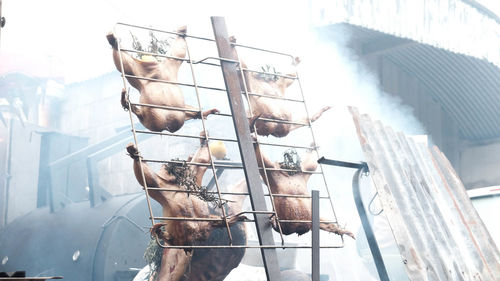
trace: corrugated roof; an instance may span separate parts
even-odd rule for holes
[[[470,0],[450,0],[446,1],[438,0],[415,1],[411,0],[335,0],[331,1],[319,0],[311,1],[312,21],[317,26],[323,26],[343,22],[372,29],[399,37],[410,39],[421,43],[486,60],[500,67],[500,24],[497,17],[492,17],[491,13],[487,13],[485,8]]]
[[[449,52],[423,44],[411,44],[386,53],[385,57],[410,74],[415,76],[429,89],[433,98],[441,104],[443,108],[455,120],[463,138],[473,140],[482,140],[500,137],[500,69],[490,63],[472,57]]]
[[[377,121],[372,121],[368,115],[360,115],[355,107],[351,110],[363,151],[382,206],[391,228],[402,257],[402,261],[411,280],[499,280],[500,272],[500,254],[492,239],[471,203],[464,187],[458,176],[442,152],[436,147],[429,149],[426,144],[416,143],[412,138],[396,132]]]
[[[395,45],[387,44],[387,48],[378,53],[396,65],[402,70],[418,79],[429,91],[432,96],[455,121],[458,127],[462,138],[473,141],[481,141],[500,138],[500,68],[490,62],[470,56],[452,52],[410,40],[400,38],[374,30],[343,23],[330,26],[325,29],[341,30],[352,35],[348,44],[352,47],[370,45],[370,43],[386,41]]]

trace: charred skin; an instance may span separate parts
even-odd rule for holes
[[[193,107],[185,104],[183,93],[178,85],[150,80],[134,78],[141,77],[172,82],[178,82],[178,70],[183,61],[169,58],[167,58],[163,61],[144,61],[134,58],[126,52],[121,52],[122,57],[120,62],[120,55],[118,51],[118,40],[113,33],[109,33],[107,36],[108,43],[112,46],[113,58],[117,70],[121,72],[121,61],[123,64],[124,74],[134,76],[126,78],[130,84],[140,92],[140,97],[139,102],[142,104],[147,104],[197,110]],[[207,110],[201,113],[197,112],[172,110],[142,106],[131,106],[131,110],[139,119],[142,124],[151,131],[161,131],[166,130],[172,132],[179,130],[183,125],[186,120],[204,118],[208,115],[218,113],[218,109],[213,109]],[[186,43],[183,34],[187,33],[185,25],[177,30],[179,34],[172,43],[169,55],[174,57],[185,58],[186,54]],[[122,93],[121,104],[125,109],[129,109],[128,101],[123,90]]]
[[[162,263],[156,281],[201,280],[223,280],[230,271],[238,265],[244,255],[245,249],[213,249],[207,250],[201,249],[189,250],[168,248],[163,250]],[[228,244],[227,233],[224,222],[219,221],[213,222],[187,221],[167,221],[167,223],[156,224],[152,229],[152,235],[158,237],[164,244],[177,246],[194,245],[221,245]],[[168,217],[180,217],[221,218],[220,211],[211,209],[206,202],[193,195],[182,192],[173,192],[149,190],[149,195],[162,205],[162,215]],[[156,172],[152,171],[145,162],[140,161],[141,157],[137,149],[133,144],[128,144],[127,149],[130,156],[134,161],[134,171],[137,181],[144,186],[141,171],[141,164],[145,180],[145,184],[149,187],[157,187],[180,190],[183,188],[175,184],[175,177],[171,175],[163,168]],[[231,217],[228,221],[232,231],[234,245],[246,245],[246,233],[242,220],[246,218],[233,216],[241,211],[242,199],[239,195],[239,199],[229,198],[227,214]],[[205,142],[201,140],[201,146],[197,151],[188,161],[203,163],[209,163],[208,147]],[[207,166],[191,166],[198,185],[201,185],[201,181],[206,170]],[[247,186],[240,183],[235,188],[239,191]],[[205,279],[209,277],[213,279]]]
[[[301,164],[301,171],[292,175],[284,171],[269,171],[265,174],[264,170],[259,170],[263,179],[267,176],[272,193],[276,194],[299,195],[309,196],[307,188],[307,182],[312,174],[302,172],[304,171],[316,171],[318,164],[311,150],[309,151]],[[311,221],[312,217],[311,208],[311,198],[275,197],[274,201],[277,215],[280,220],[304,220]],[[311,223],[299,222],[281,222],[281,227],[283,234],[288,235],[295,233],[301,235],[311,230]],[[347,235],[354,238],[352,232],[343,229],[333,223],[325,223],[326,220],[320,218],[320,229],[340,235]],[[255,144],[255,149],[257,156],[259,167],[264,165],[268,168],[280,168],[279,163],[273,162],[261,153],[259,145]],[[271,217],[271,222],[274,229],[279,232],[278,224],[274,217]],[[311,144],[312,148],[315,145]]]
[[[285,121],[291,121],[295,123],[306,124],[316,121],[324,112],[331,108],[327,106],[318,111],[310,120],[306,117],[300,118],[294,118],[290,109],[290,105],[287,101],[259,96],[249,95],[249,100],[252,110],[251,114],[255,117],[280,120]],[[249,92],[261,95],[284,98],[286,95],[285,90],[295,81],[296,73],[289,73],[285,75],[293,78],[283,77],[278,77],[274,80],[265,79],[261,77],[256,73],[248,71],[244,71],[244,76],[247,88]],[[271,135],[277,137],[285,137],[292,131],[303,126],[298,124],[290,124],[260,120],[256,120],[255,125],[257,134],[263,136]],[[297,57],[292,65],[297,65],[300,61]],[[247,68],[246,64],[242,62],[242,68]]]

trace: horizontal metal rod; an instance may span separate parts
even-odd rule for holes
[[[205,166],[209,167],[212,165],[209,163],[189,162],[180,161],[172,160],[162,160],[146,159],[142,159],[143,162],[160,163],[184,164],[189,165],[201,166]],[[220,164],[214,163],[215,168],[224,168],[235,169],[239,169],[243,168],[240,163],[234,164],[233,163],[229,164]]]
[[[328,165],[343,167],[357,169],[363,168],[367,167],[366,163],[362,162],[363,163],[357,163],[341,161],[337,160],[327,159],[325,157],[321,157],[321,158],[317,160],[318,163]]]
[[[287,98],[282,97],[278,96],[274,96],[263,94],[254,93],[248,92],[248,95],[253,96],[263,97],[266,98],[277,99],[282,100],[295,102],[304,103],[304,101],[303,100]],[[242,93],[245,94],[244,90]]]
[[[305,245],[215,245],[209,246],[201,245],[181,246],[161,245],[159,246],[163,248],[184,249],[229,249],[254,248],[258,249],[265,248],[273,249],[284,248],[282,249],[291,248],[300,248],[304,249],[311,248],[311,246]],[[328,245],[326,246],[320,246],[320,248],[343,248],[344,246],[343,245],[339,246]]]
[[[260,74],[271,75],[279,77],[287,78],[296,80],[298,78],[295,76],[284,75],[282,74],[270,72],[254,70],[245,68],[241,68],[238,70],[241,70],[249,72],[258,73]]]
[[[210,221],[214,222],[220,221],[224,221],[224,217],[218,218],[211,218],[189,217],[154,217],[155,220],[163,220],[184,221]],[[312,220],[288,220],[278,219],[277,221],[281,223],[312,223]],[[259,212],[255,211],[252,213],[259,214],[274,214],[274,212],[265,211],[261,211]],[[332,223],[336,224],[339,222],[333,221],[321,221],[321,223]],[[242,212],[239,214],[235,215],[231,215],[228,217],[232,217],[239,216],[245,213],[246,212]],[[243,220],[246,222],[252,222],[255,220],[248,219]]]
[[[300,171],[291,169],[273,168],[267,168],[266,166],[265,170],[270,171],[275,171],[292,172],[300,173],[311,174],[322,174],[321,172],[311,171]],[[263,170],[263,168],[259,168],[259,170]]]
[[[235,60],[227,59],[228,58],[212,57],[207,57],[197,61],[193,61],[193,64],[197,64],[203,62],[207,60],[212,59],[220,61],[229,62],[238,63],[239,65],[239,61]],[[221,66],[217,64],[215,64],[213,65],[219,66]]]
[[[151,56],[162,57],[176,60],[183,61],[189,61],[189,59],[177,57],[166,55],[164,54],[147,52],[124,48],[120,48],[119,51],[122,51],[135,53],[145,55],[149,55]]]
[[[130,103],[131,105],[147,107],[153,108],[157,108],[161,109],[178,111],[191,112],[195,112],[200,113],[200,110],[184,108],[182,108],[167,106],[158,105],[141,103]],[[224,116],[227,117],[231,117],[231,115],[230,114],[220,113],[214,113],[210,115]]]
[[[301,123],[285,120],[278,119],[264,118],[258,118],[259,121],[262,121],[276,123],[281,123],[294,125],[309,126],[309,124]]]
[[[136,133],[147,134],[161,135],[179,137],[191,138],[200,139],[205,139],[205,137],[203,137],[195,135],[190,135],[173,133],[165,132],[157,132],[142,130],[136,130]],[[302,146],[290,145],[271,143],[263,142],[259,142],[259,144],[263,145],[281,147],[291,148],[308,149],[314,149],[314,147]],[[238,141],[234,139],[222,138],[212,137],[208,137],[209,140],[214,140],[226,142],[236,142]],[[222,114],[217,114],[215,115],[222,116],[220,115]],[[258,142],[253,142],[256,143]]]
[[[127,74],[123,75],[128,78],[143,80],[151,81],[155,82],[164,83],[182,86],[192,87],[196,87],[200,89],[204,89],[220,91],[226,91],[226,89],[222,88],[211,87],[199,85],[190,84],[186,83],[176,82],[160,79],[156,79],[152,78],[137,76]]]
[[[264,142],[258,142],[259,143],[258,144],[270,146],[282,147],[293,148],[307,149],[310,150],[316,148],[314,147],[302,146],[292,145],[280,144]],[[256,142],[254,142],[254,143],[258,143]]]
[[[165,163],[182,164],[200,166],[206,166],[208,167],[212,165],[208,163],[191,162],[188,162],[172,160],[163,160],[147,159],[143,158],[142,160],[143,162],[160,163]],[[215,161],[214,166],[215,168],[219,168],[240,169],[244,167],[239,163],[237,164],[233,162],[230,164],[220,164]],[[299,171],[290,169],[272,168],[264,168],[268,171],[273,171],[294,172],[298,172],[308,174],[321,174],[321,172],[311,171]],[[263,170],[263,167],[258,169]]]
[[[142,106],[146,107],[163,109],[167,110],[171,110],[189,112],[195,112],[199,113],[201,112],[200,110],[184,108],[175,107],[159,105],[150,104],[140,103],[130,103],[131,105],[138,106]]]
[[[136,130],[136,133],[147,134],[163,135],[167,136],[182,137],[187,138],[204,139],[202,140],[207,139],[204,137],[202,137],[198,135],[189,135],[173,133],[161,132],[157,132],[142,130]],[[237,142],[237,140],[224,138],[210,137],[208,137],[209,140],[215,140],[227,142]]]
[[[285,53],[274,51],[261,48],[254,47],[241,44],[233,43],[230,44],[237,47],[239,47],[256,50],[259,51],[281,55],[290,57],[290,58],[294,59],[294,56]]]
[[[312,223],[312,220],[285,220],[279,219],[278,221],[281,223]],[[320,223],[332,223],[336,224],[339,222],[333,221],[327,221],[321,220]]]
[[[224,221],[224,219],[223,217],[219,218],[208,218],[190,217],[154,217],[155,220],[164,220],[183,221],[216,221],[214,222],[220,221]]]
[[[175,192],[186,193],[201,193],[214,194],[218,194],[218,192],[214,191],[192,191],[175,189],[163,188],[152,187],[148,187],[148,190],[157,191]],[[303,195],[281,194],[272,194],[272,196],[276,197],[280,197],[301,198],[305,198],[307,199],[312,197],[308,195]],[[248,196],[249,194],[250,193],[240,192],[222,192],[219,194],[224,195],[231,195],[244,196]],[[320,199],[329,199],[329,197],[325,196],[321,196]],[[264,196],[270,196],[270,194],[264,194]]]
[[[149,27],[147,27],[136,25],[126,23],[118,22],[117,25],[121,25],[135,28],[153,31],[157,32],[164,33],[181,36],[184,37],[188,37],[190,38],[202,40],[215,42],[215,40],[214,39],[197,36],[190,35],[182,33],[167,31],[156,29]]]

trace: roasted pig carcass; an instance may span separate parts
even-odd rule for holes
[[[297,76],[294,72],[283,75],[279,74],[275,75],[271,73],[260,73],[249,70],[246,63],[240,57],[241,66],[243,69],[244,83],[241,83],[241,89],[249,91],[249,101],[251,108],[251,124],[256,126],[256,131],[258,135],[266,136],[271,135],[277,137],[285,137],[292,131],[310,123],[307,117],[296,118],[292,114],[292,110],[290,106],[290,101],[282,100],[276,98],[286,98],[286,89],[293,83]],[[312,116],[310,120],[312,122],[316,121],[324,112],[331,108],[330,106],[325,106]],[[292,64],[295,66],[300,62],[299,58],[295,58]],[[272,119],[286,122],[274,122],[266,119]],[[231,36],[232,43],[237,41]]]
[[[121,51],[121,60],[118,50],[118,40],[113,33],[108,33],[107,39],[112,48],[114,62],[118,71],[122,71],[121,62],[123,65],[123,69],[130,84],[140,92],[139,102],[142,104],[147,104],[155,106],[163,106],[175,108],[180,108],[197,111],[198,109],[185,104],[184,96],[179,86],[175,84],[159,81],[161,80],[176,83],[178,80],[178,70],[183,61],[171,58],[166,58],[162,61],[152,60],[141,60],[133,57],[125,51]],[[181,128],[186,120],[204,118],[208,115],[218,113],[218,109],[212,109],[201,112],[188,111],[142,106],[129,105],[128,97],[125,89],[122,89],[121,102],[124,109],[128,110],[130,108],[144,126],[150,130],[155,131],[161,131],[166,130],[170,132],[175,132]],[[169,56],[183,59],[186,55],[186,42],[184,36],[186,32],[186,27],[182,27],[177,30],[178,34],[173,42],[169,51]]]
[[[274,169],[272,170],[259,170],[264,181],[267,174],[270,189],[273,194],[295,195],[311,196],[307,188],[307,184],[312,172],[317,169],[318,164],[312,150],[308,151],[304,160],[299,163],[294,163],[300,167],[294,168],[288,163],[284,164],[279,162],[273,162],[262,153],[258,144],[254,144],[255,146],[256,155],[259,166]],[[279,220],[298,220],[311,221],[312,217],[311,210],[311,199],[307,198],[287,197],[276,196],[274,199],[276,210],[276,214]],[[295,233],[301,235],[307,232],[311,229],[311,223],[303,222],[281,222],[281,229],[283,234],[287,235]],[[340,235],[347,235],[353,238],[355,237],[351,232],[341,228],[337,224],[320,218],[320,229]],[[279,232],[276,217],[272,217],[271,221],[274,229]],[[314,143],[310,146],[314,147]]]
[[[137,149],[133,144],[128,144],[127,149],[128,153],[134,160],[134,173],[139,183],[144,184],[142,179],[141,166],[143,171],[146,185],[152,188],[162,188],[180,191],[176,192],[149,189],[148,194],[162,205],[163,217],[208,218],[221,219],[220,208],[211,207],[207,200],[194,193],[187,193],[184,183],[192,183],[199,188],[207,166],[186,165],[182,184],[178,183],[180,173],[175,172],[165,165],[158,172],[154,172],[144,161],[140,161],[140,156]],[[220,249],[202,250],[164,248],[161,260],[161,265],[157,275],[158,281],[175,280],[222,280],[234,268],[238,265],[245,251],[241,249]],[[224,245],[227,241],[227,233],[224,221],[167,220],[167,223],[157,223],[152,230],[152,234],[167,245],[180,246],[185,246],[209,244],[215,244]],[[217,204],[225,203],[226,213],[229,217],[228,223],[231,228],[234,243],[246,244],[245,230],[242,221],[244,217],[235,215],[241,211],[241,203],[243,198],[228,198],[227,202],[217,202]],[[207,143],[202,139],[201,146],[194,155],[189,158],[187,162],[202,163],[210,163]],[[238,189],[246,188],[246,184],[240,183],[234,187]],[[198,275],[203,271],[208,271],[202,276]],[[209,258],[219,255],[220,259]]]

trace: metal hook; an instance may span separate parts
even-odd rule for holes
[[[371,215],[376,216],[380,215],[383,211],[383,209],[382,207],[378,213],[374,213],[374,211],[372,209],[372,205],[374,201],[378,194],[378,192],[376,192],[370,201],[369,206],[368,204],[368,209]]]

